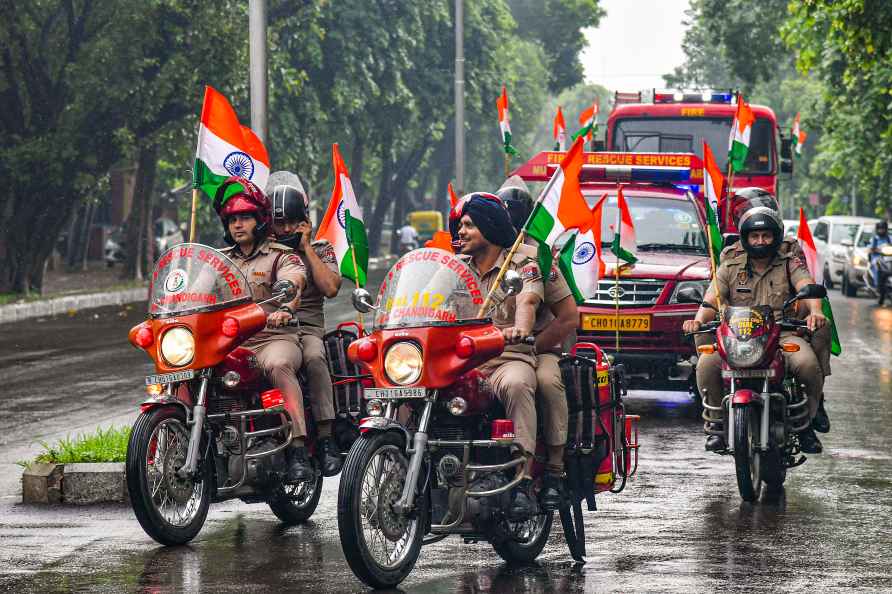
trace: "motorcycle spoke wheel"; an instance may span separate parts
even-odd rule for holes
[[[361,535],[374,560],[383,567],[390,569],[399,566],[404,560],[409,550],[409,546],[418,528],[417,521],[408,519],[394,510],[393,506],[400,498],[408,469],[405,458],[400,450],[393,446],[387,446],[378,451],[369,462],[363,475],[361,487],[362,498]]]
[[[196,517],[205,486],[203,481],[195,481],[190,478],[181,478],[176,474],[185,462],[188,450],[189,435],[185,426],[176,419],[168,419],[156,425],[149,442],[157,445],[149,450],[150,455],[146,457],[146,475],[149,481],[152,502],[159,514],[167,523],[177,527],[187,526]]]

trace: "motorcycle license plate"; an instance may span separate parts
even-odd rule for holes
[[[721,370],[722,377],[727,378],[774,378],[776,374],[774,369],[758,369],[756,370]]]
[[[408,388],[366,388],[364,391],[364,397],[369,400],[376,399],[413,399],[426,397],[426,388],[422,387],[412,387]]]
[[[618,329],[624,332],[649,332],[651,329],[651,315],[622,315],[618,316],[612,315],[583,314],[581,320],[581,326],[583,330],[600,331],[615,331]]]
[[[159,384],[167,384],[192,379],[195,377],[195,370],[185,370],[171,373],[146,376],[145,381],[146,385]]]

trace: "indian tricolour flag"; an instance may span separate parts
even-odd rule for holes
[[[797,236],[798,241],[806,260],[806,264],[811,275],[817,284],[823,284],[823,271],[818,264],[818,259],[817,252],[811,231],[805,216],[804,210],[800,207],[800,221]],[[837,356],[841,355],[841,345],[838,334],[829,299],[825,297],[822,301],[822,312],[827,319],[831,330],[831,353]]]
[[[218,187],[230,176],[239,176],[247,179],[261,188],[265,188],[270,171],[269,159],[267,151],[262,142],[250,128],[240,125],[236,113],[223,95],[210,86],[206,86],[204,100],[201,114],[197,149],[193,172],[193,187],[202,189],[208,196],[213,197]]]
[[[792,140],[795,150],[797,156],[801,156],[802,147],[807,137],[807,133],[801,130],[800,125],[800,113],[797,112],[794,121],[791,132]]]
[[[553,136],[555,143],[554,151],[566,151],[566,146],[567,134],[565,121],[560,105],[557,109],[553,124]]]
[[[367,280],[368,260],[368,245],[362,211],[357,201],[347,168],[342,158],[337,144],[332,145],[332,158],[334,174],[334,186],[329,206],[319,226],[316,238],[328,240],[333,246],[341,275],[352,280],[359,286],[364,286]]]
[[[588,230],[591,224],[591,212],[582,195],[579,182],[579,176],[583,163],[583,138],[578,138],[561,161],[560,166],[546,186],[536,204],[526,228],[527,234],[539,242],[539,262],[541,271],[550,271],[553,258],[552,253],[556,240],[569,229],[578,229],[583,232]]]
[[[718,223],[718,218],[720,199],[724,182],[723,176],[716,162],[708,143],[704,140],[703,144],[704,166],[704,195],[711,254],[713,261],[713,271],[717,270],[723,243]]]
[[[500,131],[504,147],[505,154],[516,155],[517,151],[511,144],[512,137],[510,125],[509,106],[506,86],[503,85],[501,96],[497,100],[497,105]]]
[[[571,240],[562,248],[559,259],[559,267],[570,288],[576,302],[580,304],[586,300],[594,297],[597,292],[599,280],[604,276],[606,267],[602,257],[602,215],[603,205],[607,198],[606,192],[591,211],[591,226],[588,231],[575,234]]]
[[[743,170],[749,147],[752,125],[755,121],[755,117],[750,107],[743,99],[742,95],[738,94],[736,112],[729,137],[729,162],[734,172],[739,172]]]
[[[617,222],[614,230],[615,232],[611,247],[611,249],[618,260],[622,260],[629,264],[634,264],[637,260],[637,248],[635,230],[632,218],[622,190],[622,185],[618,185],[617,198]]]
[[[572,136],[573,140],[581,136],[584,136],[587,142],[591,142],[594,132],[597,128],[597,116],[599,112],[599,105],[597,97],[591,106],[583,111],[579,116],[578,120],[583,127]]]

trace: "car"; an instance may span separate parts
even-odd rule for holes
[[[795,239],[797,238],[797,234],[800,221],[797,219],[785,219],[781,222],[783,222],[784,229],[784,233],[785,237]]]
[[[846,246],[842,245],[843,240],[852,241],[860,225],[864,223],[874,222],[878,219],[865,217],[845,216],[832,215],[819,217],[816,221],[812,232],[818,257],[818,265],[822,268],[824,284],[828,288],[833,288],[842,281],[843,271],[848,255]]]
[[[857,296],[858,289],[865,287],[865,275],[867,271],[869,259],[868,254],[870,243],[875,231],[876,219],[872,222],[862,223],[856,232],[853,240],[843,240],[842,245],[848,250],[841,283],[841,290],[844,295],[850,297]]]
[[[156,257],[171,247],[184,242],[184,237],[181,229],[174,221],[168,218],[162,217],[156,220],[154,224],[154,253]],[[121,225],[113,230],[108,237],[104,246],[104,259],[107,266],[112,267],[119,262],[124,262],[126,258],[127,239],[125,225]]]

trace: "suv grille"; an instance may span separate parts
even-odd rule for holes
[[[621,306],[647,306],[654,305],[665,287],[666,281],[657,279],[620,279],[618,285],[615,280],[600,280],[597,292],[593,299],[585,301],[589,305],[596,305],[613,306],[616,301],[616,289],[619,288],[619,302]]]

